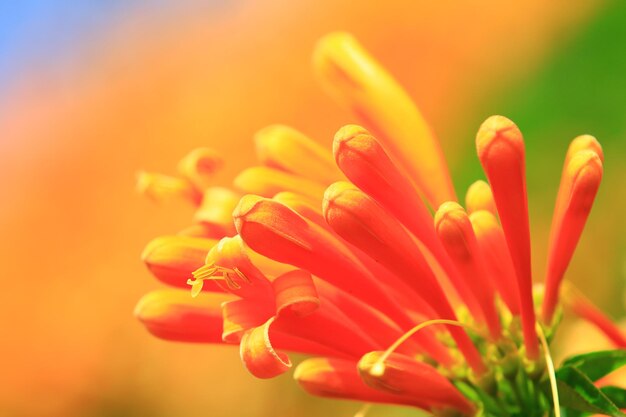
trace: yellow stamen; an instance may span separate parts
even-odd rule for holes
[[[203,287],[203,280],[197,280],[195,281],[189,280],[186,282],[192,286],[191,290],[191,294],[192,298],[196,298],[200,293]]]
[[[247,283],[250,284],[251,282],[251,280],[242,272],[236,267],[233,267],[233,272]]]
[[[419,331],[431,325],[443,324],[461,327],[468,329],[473,329],[469,326],[456,320],[438,319],[434,319],[423,322],[409,330],[392,344],[380,357],[370,370],[370,374],[375,377],[382,377],[385,371],[385,362],[388,357],[403,343]]]
[[[554,364],[549,350],[549,346],[542,328],[539,324],[536,324],[538,336],[544,351],[544,355],[548,370],[548,374],[550,382],[553,401],[554,407],[554,417],[561,417],[560,409],[560,405],[557,382],[556,379]]]
[[[206,264],[191,273],[195,279],[206,279],[214,275],[217,271],[217,267],[213,264]]]
[[[193,277],[192,279],[188,279],[187,284],[191,286],[191,295],[195,298],[202,290],[204,280],[221,280],[225,282],[228,288],[235,290],[241,288],[241,285],[235,280],[234,276],[238,277],[247,284],[251,284],[251,280],[240,270],[236,267],[232,268],[228,268],[209,263],[199,268],[192,273]]]

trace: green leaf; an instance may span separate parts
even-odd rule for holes
[[[466,383],[462,381],[456,381],[454,384],[464,396],[479,406],[482,414],[479,413],[479,415],[504,417],[508,416],[507,411],[501,408],[494,399],[485,393],[479,388]]]
[[[613,350],[593,352],[574,356],[565,360],[562,365],[563,367],[568,366],[574,367],[578,369],[593,381],[596,381],[604,376],[625,365],[626,365],[626,350],[620,349],[622,350]]]
[[[557,384],[560,404],[564,407],[574,410],[585,412],[608,415],[614,417],[626,417],[612,401],[599,389],[593,383],[582,371],[575,367],[569,366],[563,366],[556,373]]]
[[[582,417],[586,415],[589,415],[589,413],[584,413],[579,411],[563,408],[561,408],[561,416],[564,417]],[[553,412],[549,415],[554,416]]]
[[[626,390],[622,388],[614,386],[605,386],[600,389],[618,408],[622,409],[626,409]]]

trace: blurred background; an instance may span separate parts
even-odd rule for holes
[[[252,135],[261,127],[276,122],[291,124],[329,146],[336,128],[354,120],[326,97],[313,79],[309,58],[316,39],[334,29],[350,30],[406,87],[428,117],[442,141],[460,196],[475,178],[483,178],[474,150],[474,135],[481,122],[491,114],[504,114],[518,123],[526,138],[535,276],[543,274],[548,229],[565,150],[571,138],[584,133],[594,134],[604,145],[606,174],[599,196],[568,275],[594,300],[617,318],[623,314],[622,297],[626,271],[626,223],[624,219],[626,162],[626,2],[619,0],[436,1],[392,0],[377,2],[326,0],[293,2],[274,0],[147,2],[97,0],[83,2],[28,0],[0,3],[0,411],[1,417],[60,416],[115,417],[130,416],[353,416],[359,404],[309,398],[286,375],[270,381],[256,380],[245,372],[235,348],[167,343],[149,336],[131,314],[141,294],[158,287],[138,258],[150,238],[176,231],[189,224],[193,209],[182,204],[156,205],[135,193],[135,174],[139,168],[173,174],[178,159],[196,146],[212,146],[224,154],[228,165],[219,180],[226,183],[239,170],[253,162]],[[374,408],[369,416],[416,416],[412,410]]]

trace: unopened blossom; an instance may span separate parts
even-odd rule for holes
[[[417,407],[438,415],[544,416],[552,409],[558,396],[548,340],[557,328],[563,304],[604,331],[619,346],[624,347],[624,337],[605,315],[570,288],[562,298],[561,286],[603,176],[603,153],[598,141],[587,135],[575,138],[567,152],[550,235],[545,291],[533,287],[527,195],[525,146],[520,128],[504,116],[491,116],[479,127],[475,147],[488,181],[478,180],[468,188],[463,207],[457,199],[439,141],[411,99],[387,71],[350,35],[336,32],[320,40],[314,52],[314,69],[325,89],[360,118],[363,125],[346,125],[337,130],[331,151],[291,127],[276,125],[261,129],[254,138],[259,162],[234,178],[232,188],[213,185],[212,176],[223,161],[210,149],[195,150],[181,161],[178,176],[142,173],[139,182],[141,190],[154,199],[184,198],[197,207],[193,225],[176,234],[155,239],[147,245],[142,258],[155,277],[172,288],[149,293],[139,303],[135,313],[151,333],[166,340],[237,345],[244,367],[257,378],[271,378],[291,370],[290,351],[311,356],[297,365],[293,377],[309,393],[320,396]],[[552,390],[539,390],[550,381]]]

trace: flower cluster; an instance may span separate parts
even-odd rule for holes
[[[142,172],[139,183],[141,190],[156,199],[174,196],[186,199],[197,206],[194,224],[176,235],[161,237],[149,243],[142,258],[156,278],[175,288],[148,293],[137,305],[136,315],[154,335],[171,341],[238,344],[243,365],[258,378],[272,378],[293,367],[285,351],[311,355],[296,367],[293,378],[308,392],[321,396],[414,406],[438,415],[544,416],[553,409],[560,414],[558,386],[581,396],[585,406],[575,405],[576,395],[562,396],[560,403],[581,411],[607,412],[609,405],[598,405],[598,397],[619,412],[616,400],[595,387],[589,373],[581,371],[591,360],[578,358],[577,366],[555,372],[547,346],[559,321],[562,299],[578,313],[603,329],[620,348],[626,346],[623,336],[607,318],[572,289],[561,289],[563,278],[586,221],[603,174],[603,152],[595,138],[587,135],[575,138],[567,151],[551,229],[545,286],[534,291],[531,273],[530,242],[523,135],[515,124],[504,116],[491,116],[479,127],[475,147],[489,183],[477,180],[467,191],[464,208],[458,202],[440,145],[407,92],[350,35],[335,32],[319,41],[314,54],[314,68],[325,89],[360,118],[367,129],[353,124],[342,127],[334,137],[332,153],[298,131],[282,125],[266,127],[254,136],[260,165],[246,169],[235,178],[233,189],[212,185],[212,176],[223,162],[211,149],[196,149],[181,161],[177,178]],[[624,359],[614,352],[601,356],[607,372]],[[575,380],[576,371],[591,383],[591,387]]]

